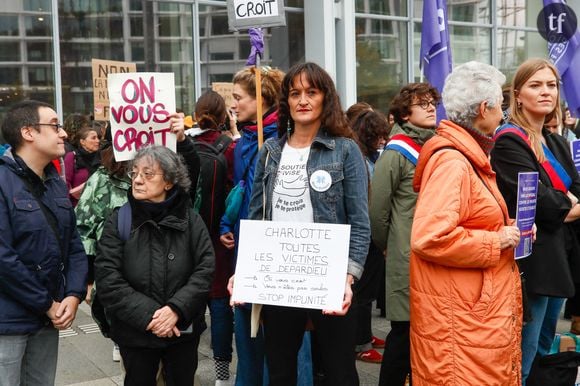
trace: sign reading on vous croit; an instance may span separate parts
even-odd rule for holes
[[[227,6],[228,8],[228,19],[230,31],[237,31],[255,27],[265,27],[284,26],[286,25],[284,5],[283,0],[228,0]]]
[[[141,147],[149,145],[163,145],[176,152],[176,139],[175,134],[171,133],[170,122],[170,115],[176,110],[175,103],[174,73],[120,73],[108,75],[108,88],[110,100],[111,114],[112,144],[116,161],[119,162],[133,159],[135,154]]]

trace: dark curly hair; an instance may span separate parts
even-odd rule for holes
[[[441,99],[439,92],[433,86],[428,83],[412,83],[405,85],[393,99],[390,106],[389,113],[393,115],[395,122],[400,125],[404,124],[406,120],[402,118],[411,115],[411,105],[415,99],[421,100],[426,99],[430,96],[434,102],[439,103]]]
[[[357,138],[358,143],[362,153],[367,157],[371,158],[377,150],[377,144],[380,139],[387,139],[390,133],[390,129],[387,118],[380,112],[371,109],[359,113],[352,122],[351,126]]]
[[[321,126],[331,136],[354,138],[353,132],[349,126],[340,104],[340,99],[332,79],[328,73],[318,65],[311,62],[299,64],[292,66],[282,81],[281,95],[279,103],[278,122],[278,133],[280,137],[286,133],[289,124],[292,131],[294,123],[291,116],[288,101],[290,89],[302,73],[310,85],[319,90],[324,94],[323,107],[321,118]]]

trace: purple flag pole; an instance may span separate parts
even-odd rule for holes
[[[256,92],[257,114],[257,124],[258,144],[258,148],[261,148],[263,141],[262,99],[262,86],[261,77],[260,60],[263,54],[264,50],[263,32],[261,28],[250,28],[249,31],[251,48],[251,52],[248,58],[246,65],[255,65],[256,69],[255,74],[255,80],[256,84],[255,88]]]
[[[264,49],[263,32],[261,28],[251,28],[248,30],[250,38],[251,51],[246,63],[247,66],[255,65],[256,67],[260,67],[260,59],[263,57]]]
[[[580,118],[580,31],[576,30],[574,34],[569,40],[562,42],[548,43],[548,52],[549,58],[556,67],[561,76],[563,97],[566,101],[572,116]],[[562,0],[543,0],[544,7],[554,4],[567,4]]]
[[[426,79],[441,93],[447,76],[452,70],[452,61],[447,20],[447,9],[445,0],[430,0],[423,2],[423,17],[421,38],[420,61],[420,66]],[[446,118],[445,108],[441,103],[437,109],[437,124],[442,119]]]

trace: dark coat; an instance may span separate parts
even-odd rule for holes
[[[162,218],[158,220],[152,219],[144,210],[140,210],[129,192],[129,201],[132,209],[131,234],[126,242],[121,239],[118,229],[118,208],[114,211],[106,223],[97,247],[95,274],[97,292],[110,322],[110,337],[119,344],[130,347],[163,348],[173,343],[191,339],[205,330],[204,314],[214,270],[214,254],[209,235],[201,217],[194,212],[186,193],[181,193]],[[180,338],[159,338],[146,329],[155,311],[168,304],[179,316],[177,327],[183,330],[193,323],[193,334],[182,334]]]
[[[564,220],[571,208],[571,202],[564,193],[554,188],[547,174],[538,161],[529,145],[518,135],[511,133],[506,133],[499,136],[491,153],[491,164],[497,175],[498,186],[504,197],[511,217],[516,217],[518,172],[539,172],[538,196],[535,221],[537,228],[537,236],[531,255],[518,261],[520,269],[526,280],[526,286],[528,294],[559,297],[570,297],[574,295],[574,282],[569,260],[574,257],[577,245],[572,224],[564,224]],[[576,197],[580,197],[580,179],[570,155],[569,146],[565,139],[559,135],[544,131],[543,135],[548,147],[572,179],[572,183],[569,189]]]
[[[63,297],[74,296],[84,300],[86,291],[87,259],[76,226],[74,210],[68,198],[68,190],[51,162],[45,169],[45,177],[44,181],[24,165],[18,164],[9,150],[0,159],[0,237],[0,335],[34,333],[50,322],[45,314],[54,301],[62,301]],[[33,188],[39,192],[42,201],[56,219],[57,230],[60,240],[57,239],[38,202],[21,178],[27,178]],[[64,258],[61,259],[61,245]]]

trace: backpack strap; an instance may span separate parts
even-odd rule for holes
[[[220,154],[224,152],[229,146],[232,142],[233,140],[229,135],[223,134],[215,140],[213,144],[213,145],[218,152],[218,154]]]
[[[131,229],[132,221],[132,213],[130,204],[128,202],[121,206],[118,213],[118,219],[117,226],[119,235],[121,239],[126,242],[129,238]]]
[[[408,136],[403,134],[398,134],[391,137],[391,138],[385,147],[385,150],[393,150],[398,152],[404,156],[408,160],[416,166],[420,150],[421,150],[422,146],[418,144],[412,139]]]

